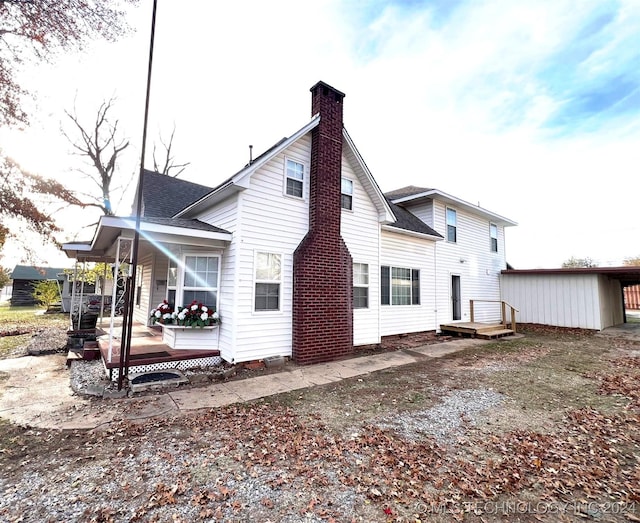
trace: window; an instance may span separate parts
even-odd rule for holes
[[[304,165],[289,159],[286,159],[286,171],[285,175],[286,183],[286,195],[302,198],[303,197],[304,179]]]
[[[491,252],[498,252],[498,228],[496,224],[490,223],[490,246]]]
[[[457,213],[454,209],[447,208],[446,211],[447,238],[447,241],[455,243],[457,240]]]
[[[220,260],[219,256],[193,255],[185,257],[185,262],[183,282],[182,305],[186,306],[194,300],[207,306],[217,309],[218,284],[219,274],[219,266]]]
[[[138,308],[141,304],[142,289],[143,279],[143,266],[138,264],[136,272],[136,286],[135,303]]]
[[[281,277],[282,273],[281,268],[281,255],[277,254],[258,252],[256,256],[255,267],[255,311],[276,311],[280,310],[280,297]]]
[[[381,305],[420,305],[420,271],[416,269],[381,266]]]
[[[368,308],[369,288],[369,273],[367,264],[357,263],[353,263],[353,308]]]
[[[342,177],[341,182],[341,206],[343,209],[352,210],[353,208],[353,181]]]
[[[172,258],[169,258],[169,262],[167,278],[167,300],[172,307],[175,307],[177,280],[178,265],[176,260]]]

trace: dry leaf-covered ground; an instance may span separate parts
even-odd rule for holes
[[[63,433],[0,425],[0,521],[154,522],[231,521],[289,522],[352,521],[640,521],[640,342],[549,329],[529,332],[525,339],[495,343],[435,360],[426,358],[415,364],[320,387],[280,395],[267,400],[179,417],[112,426],[108,431]]]

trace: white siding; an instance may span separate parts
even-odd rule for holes
[[[309,170],[311,139],[308,134],[252,174],[250,187],[240,194],[239,201],[242,229],[239,238],[234,238],[237,248],[234,321],[235,337],[233,356],[235,363],[279,355],[290,356],[292,352],[292,319],[293,253],[308,230],[308,202]],[[283,279],[281,284],[280,311],[254,312],[254,261],[256,252],[267,252],[282,255],[282,269]],[[287,197],[284,193],[284,179],[285,157],[305,164],[304,198]]]
[[[470,300],[500,300],[500,271],[506,268],[505,254],[504,227],[498,224],[498,253],[491,252],[490,243],[490,220],[459,207],[448,205],[457,212],[457,242],[447,242],[446,217],[447,204],[436,199],[431,205],[425,203],[407,208],[443,236],[445,240],[438,242],[436,249],[437,285],[436,291],[437,307],[437,325],[453,321],[451,280],[453,275],[460,276],[462,321],[470,321]],[[475,321],[494,321],[500,319],[500,304],[475,302]]]
[[[220,338],[221,355],[228,361],[241,362],[278,355],[290,356],[292,352],[292,321],[293,253],[308,231],[309,178],[311,139],[310,134],[296,142],[252,174],[249,187],[232,200],[217,205],[198,218],[233,233],[233,241],[223,254],[220,312],[222,319]],[[354,182],[353,212],[343,211],[342,225],[344,238],[355,263],[368,263],[370,272],[369,308],[354,311],[354,343],[359,344],[377,343],[380,339],[379,324],[379,227],[376,210],[350,166],[343,156],[343,175]],[[254,311],[254,292],[255,256],[258,251],[282,255],[282,275],[280,305],[280,311]],[[287,157],[305,165],[304,198],[293,198],[284,194],[284,170]]]
[[[599,285],[600,306],[601,328],[603,329],[612,326],[623,324],[624,319],[623,289],[619,280],[612,280],[604,275],[599,275],[598,281]]]
[[[502,274],[502,298],[519,310],[516,316],[517,322],[541,324],[555,326],[601,330],[604,327],[601,320],[600,297],[598,275],[594,274],[583,275],[569,274],[565,275],[547,274]]]
[[[432,330],[436,329],[435,304],[433,286],[435,276],[434,267],[434,242],[387,231],[382,231],[382,244],[380,265],[420,269],[420,305],[408,305],[404,306],[390,305],[380,305],[381,327],[381,336],[397,334]]]
[[[219,295],[218,300],[221,322],[219,330],[219,349],[223,358],[228,361],[232,361],[234,356],[234,347],[236,342],[238,310],[236,302],[236,287],[237,283],[236,272],[241,233],[238,216],[240,211],[238,195],[234,195],[213,207],[198,217],[202,221],[221,228],[233,234],[232,242],[222,252],[220,271],[221,270]]]
[[[148,254],[140,259],[138,262],[138,270],[142,270],[142,290],[140,302],[140,305],[135,305],[135,294],[134,295],[133,317],[136,322],[147,324],[152,302],[150,301],[152,288],[153,268],[154,258],[153,254]],[[134,293],[138,292],[136,288],[134,288]]]
[[[341,233],[352,257],[353,263],[362,263],[368,265],[369,273],[369,308],[354,309],[353,314],[354,336],[354,345],[373,344],[380,342],[379,319],[380,293],[379,269],[380,265],[379,258],[380,230],[377,211],[348,163],[347,158],[343,156],[342,162],[343,168],[343,177],[353,180],[353,211],[343,210],[341,220]]]
[[[154,263],[152,275],[153,279],[152,283],[150,303],[150,309],[153,309],[167,297],[167,289],[166,284],[161,286],[160,282],[166,282],[168,269],[168,258],[159,252],[154,255]]]

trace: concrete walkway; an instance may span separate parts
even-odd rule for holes
[[[138,397],[105,400],[89,399],[77,396],[71,391],[65,357],[61,355],[26,357],[10,360],[0,360],[0,417],[21,425],[43,428],[87,430],[105,428],[112,422],[122,420],[143,420],[160,416],[176,415],[182,412],[213,408],[249,401],[282,393],[330,383],[379,371],[439,357],[468,348],[483,345],[491,341],[472,339],[459,339],[453,341],[328,363],[288,369],[276,373],[233,381],[215,383],[200,387],[176,389]]]

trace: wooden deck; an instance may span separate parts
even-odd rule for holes
[[[459,322],[444,324],[440,325],[441,331],[446,334],[454,334],[460,336],[466,335],[471,337],[475,337],[485,339],[490,339],[513,335],[515,331],[500,323]]]
[[[220,355],[220,350],[197,349],[193,350],[175,350],[162,343],[162,329],[157,327],[134,326],[132,334],[129,365],[137,367],[204,358],[216,357]],[[109,336],[103,336],[98,340],[101,356],[107,369],[119,368],[120,355],[120,340],[114,338],[111,358],[109,362]]]

